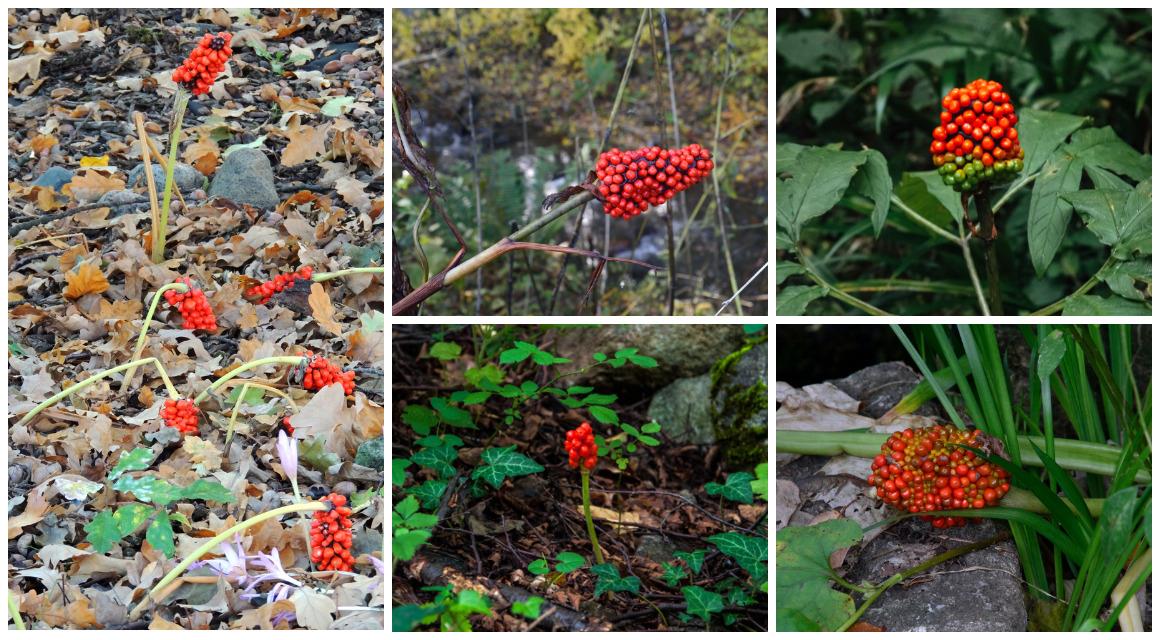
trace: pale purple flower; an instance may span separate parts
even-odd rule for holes
[[[282,467],[289,479],[296,481],[298,462],[297,440],[287,435],[283,429],[278,431],[277,449]]]
[[[220,557],[208,560],[192,563],[189,568],[193,569],[201,567],[207,567],[230,582],[240,584],[248,577],[247,558],[241,544],[241,536],[236,534],[232,543],[223,542],[219,545]]]

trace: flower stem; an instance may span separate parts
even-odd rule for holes
[[[238,383],[242,383],[242,388],[232,410],[227,429],[227,433],[224,446],[227,450],[231,442],[238,412],[241,405],[245,399],[249,390],[252,388],[260,389],[277,395],[285,399],[291,406],[296,413],[297,411],[297,406],[290,395],[276,388],[269,385],[253,381],[243,381],[232,380],[228,382],[228,387]],[[295,493],[297,497],[297,487]]]
[[[244,363],[223,376],[217,380],[197,396],[194,400],[195,405],[199,404],[214,391],[233,378],[248,370],[269,364],[281,364],[298,365],[302,363],[304,359],[302,356],[275,356]]]
[[[151,302],[138,337],[131,360],[139,359],[143,351],[146,340],[147,333],[158,304],[164,293],[170,290],[175,290],[181,293],[189,292],[189,287],[183,283],[174,282],[164,285],[156,291]],[[124,393],[130,385],[135,373],[136,367],[132,367],[127,372],[120,388],[120,392]]]
[[[165,244],[172,192],[174,188],[173,179],[184,114],[189,98],[189,94],[179,88],[175,96],[173,123],[170,138],[170,144],[168,162],[166,168],[166,179],[163,194],[163,201],[159,216],[159,227],[153,230],[152,261],[156,264],[161,263],[164,259]]]
[[[371,274],[385,274],[385,266],[373,267],[351,268],[333,272],[315,273],[311,279],[314,282],[321,282],[346,276],[351,275],[370,273]]]
[[[152,588],[145,598],[130,614],[130,620],[135,620],[140,616],[146,606],[152,601],[154,596],[159,593],[199,558],[233,535],[263,521],[289,513],[320,511],[330,509],[329,505],[318,501],[308,503],[289,505],[277,508],[257,515],[230,527],[197,548],[176,566],[159,582]]]
[[[583,508],[589,537],[593,547],[595,560],[597,565],[604,564],[602,553],[597,539],[593,521],[591,516],[589,490],[589,471],[585,468],[581,468],[582,482],[582,492]]]
[[[153,364],[162,378],[171,398],[176,399],[180,397],[160,362],[154,357],[139,360],[135,360],[101,372],[94,375],[65,389],[40,403],[33,409],[17,422],[17,426],[26,424],[39,413],[67,397],[90,386],[99,380],[119,372],[148,364]]]
[[[8,607],[10,616],[13,620],[13,624],[16,630],[25,630],[26,628],[23,620],[20,614],[19,605],[13,596],[12,591],[8,589]]]

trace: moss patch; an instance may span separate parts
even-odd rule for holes
[[[766,343],[767,336],[749,340],[745,346],[717,362],[710,372],[711,388],[710,418],[716,440],[721,444],[725,462],[732,468],[748,468],[767,460],[766,446],[768,434],[768,421],[760,425],[752,424],[753,418],[763,411],[768,411],[768,393],[766,380],[758,380],[751,384],[728,382],[729,376],[743,356],[757,346]]]

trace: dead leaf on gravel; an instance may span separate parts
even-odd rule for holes
[[[74,300],[91,293],[102,293],[109,289],[109,282],[100,269],[91,263],[84,262],[76,270],[66,273],[65,277],[68,284],[63,295],[70,300]]]
[[[334,318],[335,310],[329,295],[321,283],[314,283],[311,287],[311,292],[308,299],[314,318],[322,328],[336,336],[342,336],[342,328]]]
[[[325,155],[329,129],[328,124],[317,127],[305,125],[298,125],[292,121],[290,128],[286,132],[286,136],[289,142],[283,151],[280,162],[284,166],[294,166],[323,155]]]
[[[88,169],[74,177],[71,182],[62,188],[62,192],[72,196],[77,202],[84,203],[94,202],[109,191],[121,190],[125,189],[125,180],[105,175],[100,171]]]
[[[371,201],[365,190],[369,183],[359,181],[351,177],[343,177],[335,181],[335,190],[342,196],[343,200],[356,209],[364,212],[369,210]]]

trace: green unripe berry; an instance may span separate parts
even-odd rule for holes
[[[995,173],[994,168],[988,167],[984,169],[983,174],[984,178],[989,180],[995,177]]]
[[[1012,161],[1013,169],[1016,172],[1021,172],[1023,168],[1023,161],[1020,159],[1016,159]]]
[[[956,183],[962,183],[966,179],[966,175],[963,170],[959,169],[954,172],[953,177]]]
[[[971,164],[974,168],[976,173],[980,173],[985,169],[983,164],[980,160],[976,160]]]
[[[953,176],[949,175],[944,175],[942,179],[943,183],[948,186],[953,186],[955,183]]]
[[[976,170],[973,164],[969,164],[964,167],[963,171],[965,172],[966,176],[971,177],[976,174]]]
[[[955,161],[956,166],[961,167],[965,164],[965,158],[962,156],[956,156]]]
[[[955,183],[952,187],[955,192],[961,192],[963,189],[963,185],[959,183]]]

